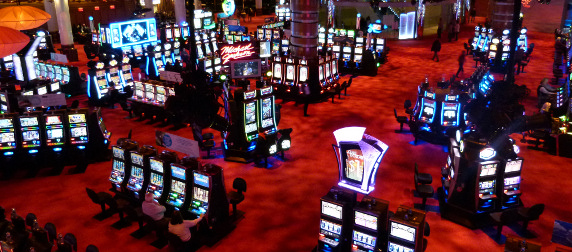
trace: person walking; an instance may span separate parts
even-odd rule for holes
[[[443,23],[441,17],[439,20],[437,31],[437,36],[440,40],[442,32],[443,28]]]
[[[465,60],[465,54],[466,56],[464,49],[458,59],[459,67],[459,68],[455,76],[458,77],[459,73],[463,72],[464,75],[464,71],[463,67]]]
[[[432,60],[435,60],[436,58],[436,62],[439,62],[438,52],[441,50],[441,43],[438,37],[433,43],[431,49],[432,53],[433,51],[434,53]]]
[[[460,25],[459,20],[457,20],[455,26],[455,41],[458,41],[458,35],[460,31]]]

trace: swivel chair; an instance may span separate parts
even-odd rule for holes
[[[502,235],[502,229],[504,225],[509,225],[517,222],[519,218],[518,212],[518,208],[512,208],[506,210],[502,212],[495,212],[490,214],[490,216],[493,221],[497,226],[497,230],[496,239],[499,241]]]
[[[244,192],[246,192],[247,186],[246,182],[244,179],[240,178],[235,178],[233,182],[233,188],[237,190],[236,191],[232,191],[228,193],[230,203],[232,204],[233,210],[233,217],[236,218],[237,216],[237,205],[243,201],[245,197],[243,193]]]
[[[425,211],[427,198],[432,197],[433,197],[434,193],[434,189],[431,185],[421,184],[417,175],[416,174],[414,175],[415,189],[421,198],[422,196],[422,205],[421,207],[423,211],[424,209]]]

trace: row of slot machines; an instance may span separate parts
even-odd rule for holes
[[[89,98],[93,101],[105,98],[109,95],[111,86],[120,92],[123,92],[125,87],[129,86],[133,88],[134,82],[131,65],[129,63],[129,57],[123,57],[120,63],[116,59],[112,59],[105,64],[105,62],[96,62],[95,67],[88,69],[87,92]]]
[[[235,32],[237,33],[233,33],[225,34],[224,37],[224,42],[225,40],[228,44],[232,44],[236,42],[241,42],[250,41],[253,39],[247,34],[242,33],[244,32]]]
[[[71,74],[70,71],[70,67],[63,65],[53,64],[46,62],[39,61],[35,65],[35,71],[38,78],[42,80],[48,79],[49,80],[56,80],[60,81],[63,86],[69,83]]]
[[[155,81],[140,82],[136,81],[133,96],[130,100],[132,101],[139,102],[156,105],[162,107],[164,106],[168,96],[175,96],[175,92],[174,87],[166,84],[165,82]]]
[[[223,170],[221,167],[211,164],[202,165],[199,161],[193,158],[185,157],[179,161],[176,153],[169,151],[164,151],[160,153],[152,146],[147,145],[139,147],[137,142],[130,140],[125,140],[112,147],[113,159],[111,172],[109,178],[112,186],[111,190],[131,198],[135,201],[143,202],[145,193],[151,193],[159,203],[173,209],[179,210],[187,217],[194,219],[204,214],[210,228],[226,220],[229,214],[229,205],[226,193]]]
[[[168,42],[162,42],[164,43],[154,45],[153,50],[153,55],[147,54],[147,70],[152,65],[155,69],[156,73],[158,73],[165,70],[165,65],[174,65],[174,62],[178,60],[182,65],[181,53],[180,42],[176,41],[172,43]]]
[[[277,90],[281,87],[286,87],[286,92],[290,93],[292,92],[303,93],[303,86],[307,84],[309,79],[309,71],[310,67],[306,60],[297,60],[290,58],[280,57],[276,56],[272,62],[272,76],[271,83]],[[318,80],[323,92],[338,84],[339,79],[338,64],[337,59],[328,56],[319,58],[318,71]]]
[[[430,131],[445,131],[449,128],[462,128],[466,125],[465,118],[465,114],[462,110],[462,102],[459,94],[452,94],[438,95],[434,92],[426,90],[421,94],[419,95],[418,101],[414,109],[414,117],[423,124],[422,128],[425,128]]]
[[[270,44],[270,51],[271,55],[278,56],[288,56],[289,43],[289,39],[283,39],[283,31],[281,27],[275,28],[258,28],[257,33],[257,39],[260,41],[268,41]]]
[[[222,62],[221,57],[215,54],[215,55],[207,57],[203,57],[203,58],[199,60],[199,64],[202,64],[204,71],[211,74],[216,73],[216,74],[220,73],[222,66]]]
[[[183,24],[179,26],[178,24],[168,24],[161,28],[161,34],[164,41],[169,42],[180,41],[182,37],[183,39],[189,36],[190,31],[187,23],[183,21]]]
[[[406,206],[400,206],[394,215],[389,218],[389,202],[369,196],[364,196],[361,201],[357,202],[355,193],[344,190],[338,187],[333,187],[321,200],[320,230],[317,251],[378,251],[401,252],[423,252],[423,236],[425,225],[425,212]]]
[[[510,29],[504,29],[499,37],[492,28],[487,29],[486,27],[477,26],[475,27],[475,33],[471,45],[474,53],[483,53],[488,60],[490,64],[500,66],[498,65],[504,66],[510,55]],[[526,53],[528,49],[527,28],[522,28],[517,39],[517,46],[516,50],[522,49]]]
[[[517,207],[522,205],[520,198],[522,194],[520,188],[523,159],[517,156],[519,149],[514,143],[514,140],[510,139],[514,150],[508,155],[501,156],[494,148],[486,146],[479,142],[464,138],[450,138],[449,153],[446,164],[443,168],[443,173],[442,183],[445,194],[445,203],[463,208],[468,211],[476,214],[480,213],[502,211],[503,209]]]

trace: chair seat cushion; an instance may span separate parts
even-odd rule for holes
[[[490,215],[493,220],[497,223],[500,223],[501,222],[500,218],[501,220],[501,216],[502,212],[494,212],[496,213],[491,213]]]
[[[203,145],[205,148],[210,148],[215,147],[216,144],[214,140],[212,139],[206,141],[205,142]]]
[[[244,194],[236,192],[237,191],[232,191],[228,193],[230,203],[235,204],[237,204],[243,201],[245,197]]]
[[[422,196],[432,196],[434,194],[434,190],[432,186],[428,185],[418,185],[417,190],[418,193]]]
[[[408,118],[404,116],[397,116],[397,122],[402,123],[406,123],[408,122]]]
[[[421,184],[431,184],[432,182],[432,178],[431,174],[425,173],[419,173],[418,175],[418,179]]]

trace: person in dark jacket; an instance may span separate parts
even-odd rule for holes
[[[459,68],[455,76],[458,77],[459,73],[463,72],[464,74],[463,64],[464,66],[465,60],[465,52],[464,49],[458,59],[459,67]]]
[[[433,43],[431,49],[432,53],[433,51],[434,53],[432,60],[435,60],[435,58],[438,63],[439,61],[438,53],[441,49],[441,43],[439,39],[436,39]]]

